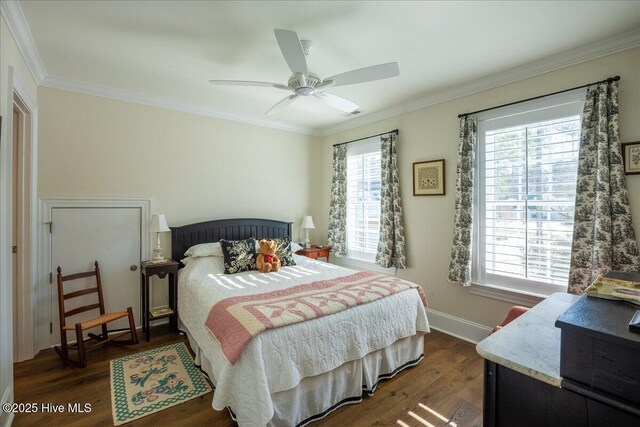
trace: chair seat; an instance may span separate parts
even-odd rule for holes
[[[108,323],[115,320],[128,316],[128,311],[119,311],[117,312],[106,313],[94,319],[81,323],[82,330],[88,329]],[[63,327],[63,330],[75,330],[75,325],[68,325]]]
[[[513,306],[509,311],[505,319],[491,331],[493,334],[529,310],[529,307],[517,306]]]

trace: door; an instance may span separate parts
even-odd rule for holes
[[[18,315],[19,311],[19,298],[22,291],[20,287],[21,277],[20,278],[21,267],[18,254],[18,250],[22,251],[24,249],[19,247],[22,215],[21,210],[21,153],[22,144],[21,143],[21,113],[14,103],[13,110],[13,132],[12,139],[13,143],[12,160],[12,272],[13,304],[13,353],[14,361],[20,361],[19,352],[19,338],[23,332],[20,328],[21,326]]]
[[[52,344],[60,343],[59,328],[59,317],[56,278],[58,265],[62,268],[62,274],[66,275],[93,270],[95,261],[99,261],[106,312],[124,310],[131,305],[137,325],[140,325],[140,278],[142,210],[138,207],[96,208],[83,208],[55,207],[51,209],[51,263],[53,276],[51,305],[52,323]],[[87,288],[95,287],[95,277],[65,282],[65,293]],[[81,306],[97,302],[97,293],[84,296],[65,301],[65,311]],[[93,310],[67,318],[67,324],[71,324],[99,316],[99,310]],[[125,318],[111,323],[109,329],[127,328],[129,321]],[[68,334],[68,338],[71,342],[75,340],[75,334]],[[93,332],[100,331],[98,327]]]
[[[32,234],[34,221],[32,217],[35,207],[33,195],[37,192],[35,186],[35,171],[34,132],[36,121],[35,106],[24,93],[14,85],[13,95],[11,129],[11,150],[12,162],[6,169],[11,175],[11,209],[10,216],[12,235],[10,236],[12,249],[12,290],[13,328],[7,332],[13,333],[13,345],[14,363],[32,358],[35,354],[34,349],[34,282],[34,267],[37,250]],[[4,173],[3,177],[9,181],[8,173]]]

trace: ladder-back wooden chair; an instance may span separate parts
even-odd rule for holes
[[[128,307],[125,311],[105,313],[104,302],[99,265],[96,260],[94,271],[79,273],[63,276],[61,267],[57,266],[57,277],[61,347],[53,347],[65,362],[82,368],[86,367],[86,351],[106,343],[121,345],[137,344],[138,340],[132,308]],[[96,287],[75,291],[65,294],[63,286],[64,282],[94,276],[96,279]],[[98,302],[65,311],[64,302],[69,299],[91,294],[98,293]],[[93,319],[70,325],[66,325],[66,318],[83,312],[98,309],[101,315]],[[107,324],[123,317],[129,317],[129,328],[107,331]],[[75,330],[77,342],[71,345],[67,344],[66,332]],[[83,339],[83,332],[101,325],[102,333],[98,335],[89,332],[87,340]],[[70,359],[68,353],[70,349],[78,351],[78,361]],[[130,335],[131,339],[127,340],[116,340],[126,335]],[[123,331],[125,332],[109,336],[110,332]],[[90,345],[85,344],[96,341]]]

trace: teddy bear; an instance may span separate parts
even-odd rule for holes
[[[258,242],[259,244],[259,253],[257,257],[256,264],[256,269],[264,273],[273,272],[278,271],[281,265],[280,259],[276,254],[277,246],[275,241],[271,240],[262,239]]]

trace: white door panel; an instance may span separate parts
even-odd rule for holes
[[[62,267],[62,274],[66,275],[93,270],[95,261],[99,261],[105,307],[106,312],[124,310],[131,305],[136,321],[136,325],[140,324],[140,274],[139,269],[141,253],[141,208],[53,208],[50,213],[53,224],[51,239],[51,249],[53,276],[51,309],[53,326],[52,343],[60,343],[56,275],[58,266]],[[65,301],[65,311],[88,304],[97,303],[97,292]],[[65,293],[96,286],[95,277],[65,282]],[[67,325],[97,317],[100,312],[96,309],[67,318]],[[108,324],[109,329],[126,328],[129,321],[125,318]],[[75,333],[68,333],[68,340],[75,340]],[[100,327],[90,332],[100,333]],[[131,271],[130,266],[135,266],[137,270]]]

